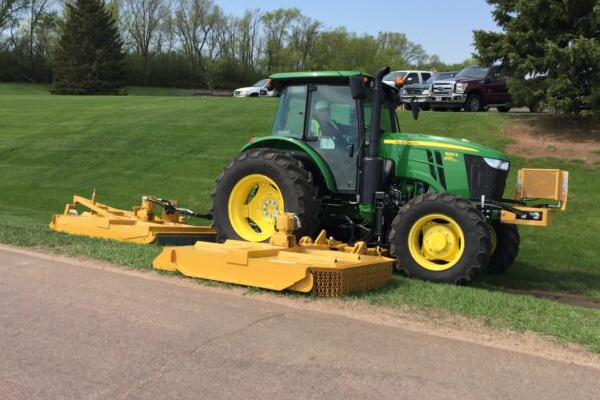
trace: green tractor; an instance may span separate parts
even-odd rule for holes
[[[390,69],[385,67],[375,77],[352,71],[279,73],[270,77],[280,97],[272,133],[268,136],[251,138],[238,155],[226,165],[216,181],[211,212],[219,240],[238,239],[255,242],[266,241],[274,232],[273,217],[284,210],[297,216],[296,237],[307,236],[323,229],[336,238],[350,243],[360,241],[389,250],[389,254],[396,259],[395,268],[405,275],[431,281],[461,284],[468,283],[482,271],[501,274],[512,264],[518,253],[520,240],[517,224],[548,225],[550,207],[565,208],[568,173],[557,170],[530,170],[520,193],[533,197],[553,198],[558,204],[529,206],[523,201],[502,199],[510,163],[506,154],[468,141],[418,134],[401,133],[396,112],[399,101],[398,89],[382,82],[382,78]],[[418,104],[413,107],[414,118],[418,118]]]

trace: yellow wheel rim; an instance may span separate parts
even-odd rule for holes
[[[245,240],[253,242],[259,242],[268,239],[274,232],[274,218],[279,212],[283,212],[284,206],[283,197],[279,189],[273,180],[266,176],[258,174],[253,174],[245,177],[238,182],[233,188],[229,197],[228,206],[228,213],[231,225],[234,230],[239,236]]]
[[[463,232],[459,225],[451,218],[445,215],[439,214],[430,214],[419,219],[411,228],[408,235],[408,244],[409,250],[414,260],[420,265],[428,270],[437,271],[443,271],[452,268],[460,259],[464,252],[464,245],[465,241]]]

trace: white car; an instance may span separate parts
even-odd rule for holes
[[[269,90],[268,87],[270,83],[270,79],[262,79],[249,87],[239,88],[234,91],[233,96],[236,97],[272,97],[276,95],[276,92],[273,90]]]
[[[395,71],[391,72],[383,77],[383,82],[391,86],[395,86],[396,78],[401,77],[404,79],[404,86],[409,86],[415,84],[422,84],[426,81],[431,77],[432,73],[431,71],[409,71],[405,70],[403,71]]]

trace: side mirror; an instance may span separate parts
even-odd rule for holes
[[[362,100],[366,99],[366,89],[364,84],[362,74],[357,76],[351,76],[349,79],[351,91],[352,98],[355,100]]]
[[[269,78],[266,85],[266,89],[269,91],[273,91],[275,87],[273,81],[270,79]]]
[[[404,78],[400,76],[397,76],[395,80],[395,87],[399,89],[404,86],[405,82]]]
[[[414,99],[412,99],[411,104],[411,109],[413,117],[416,121],[418,119],[419,113],[420,112],[419,103]]]

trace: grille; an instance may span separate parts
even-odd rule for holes
[[[448,94],[452,93],[453,87],[453,85],[434,85],[432,88],[432,94]]]
[[[412,95],[421,94],[423,89],[421,88],[406,88],[406,93],[410,95]]]
[[[492,168],[485,161],[483,157],[465,154],[466,171],[469,184],[469,190],[471,199],[478,199],[483,195],[492,200],[500,200],[504,192],[508,171],[504,171]]]
[[[354,268],[350,268],[337,270],[311,268],[310,271],[314,278],[313,289],[313,294],[322,297],[337,297],[346,295],[353,292],[367,291],[381,287],[390,282],[393,273],[391,263],[386,264],[363,266],[358,266]]]
[[[216,242],[216,235],[189,234],[156,234],[156,244],[160,246],[185,246],[194,245],[198,241]]]

